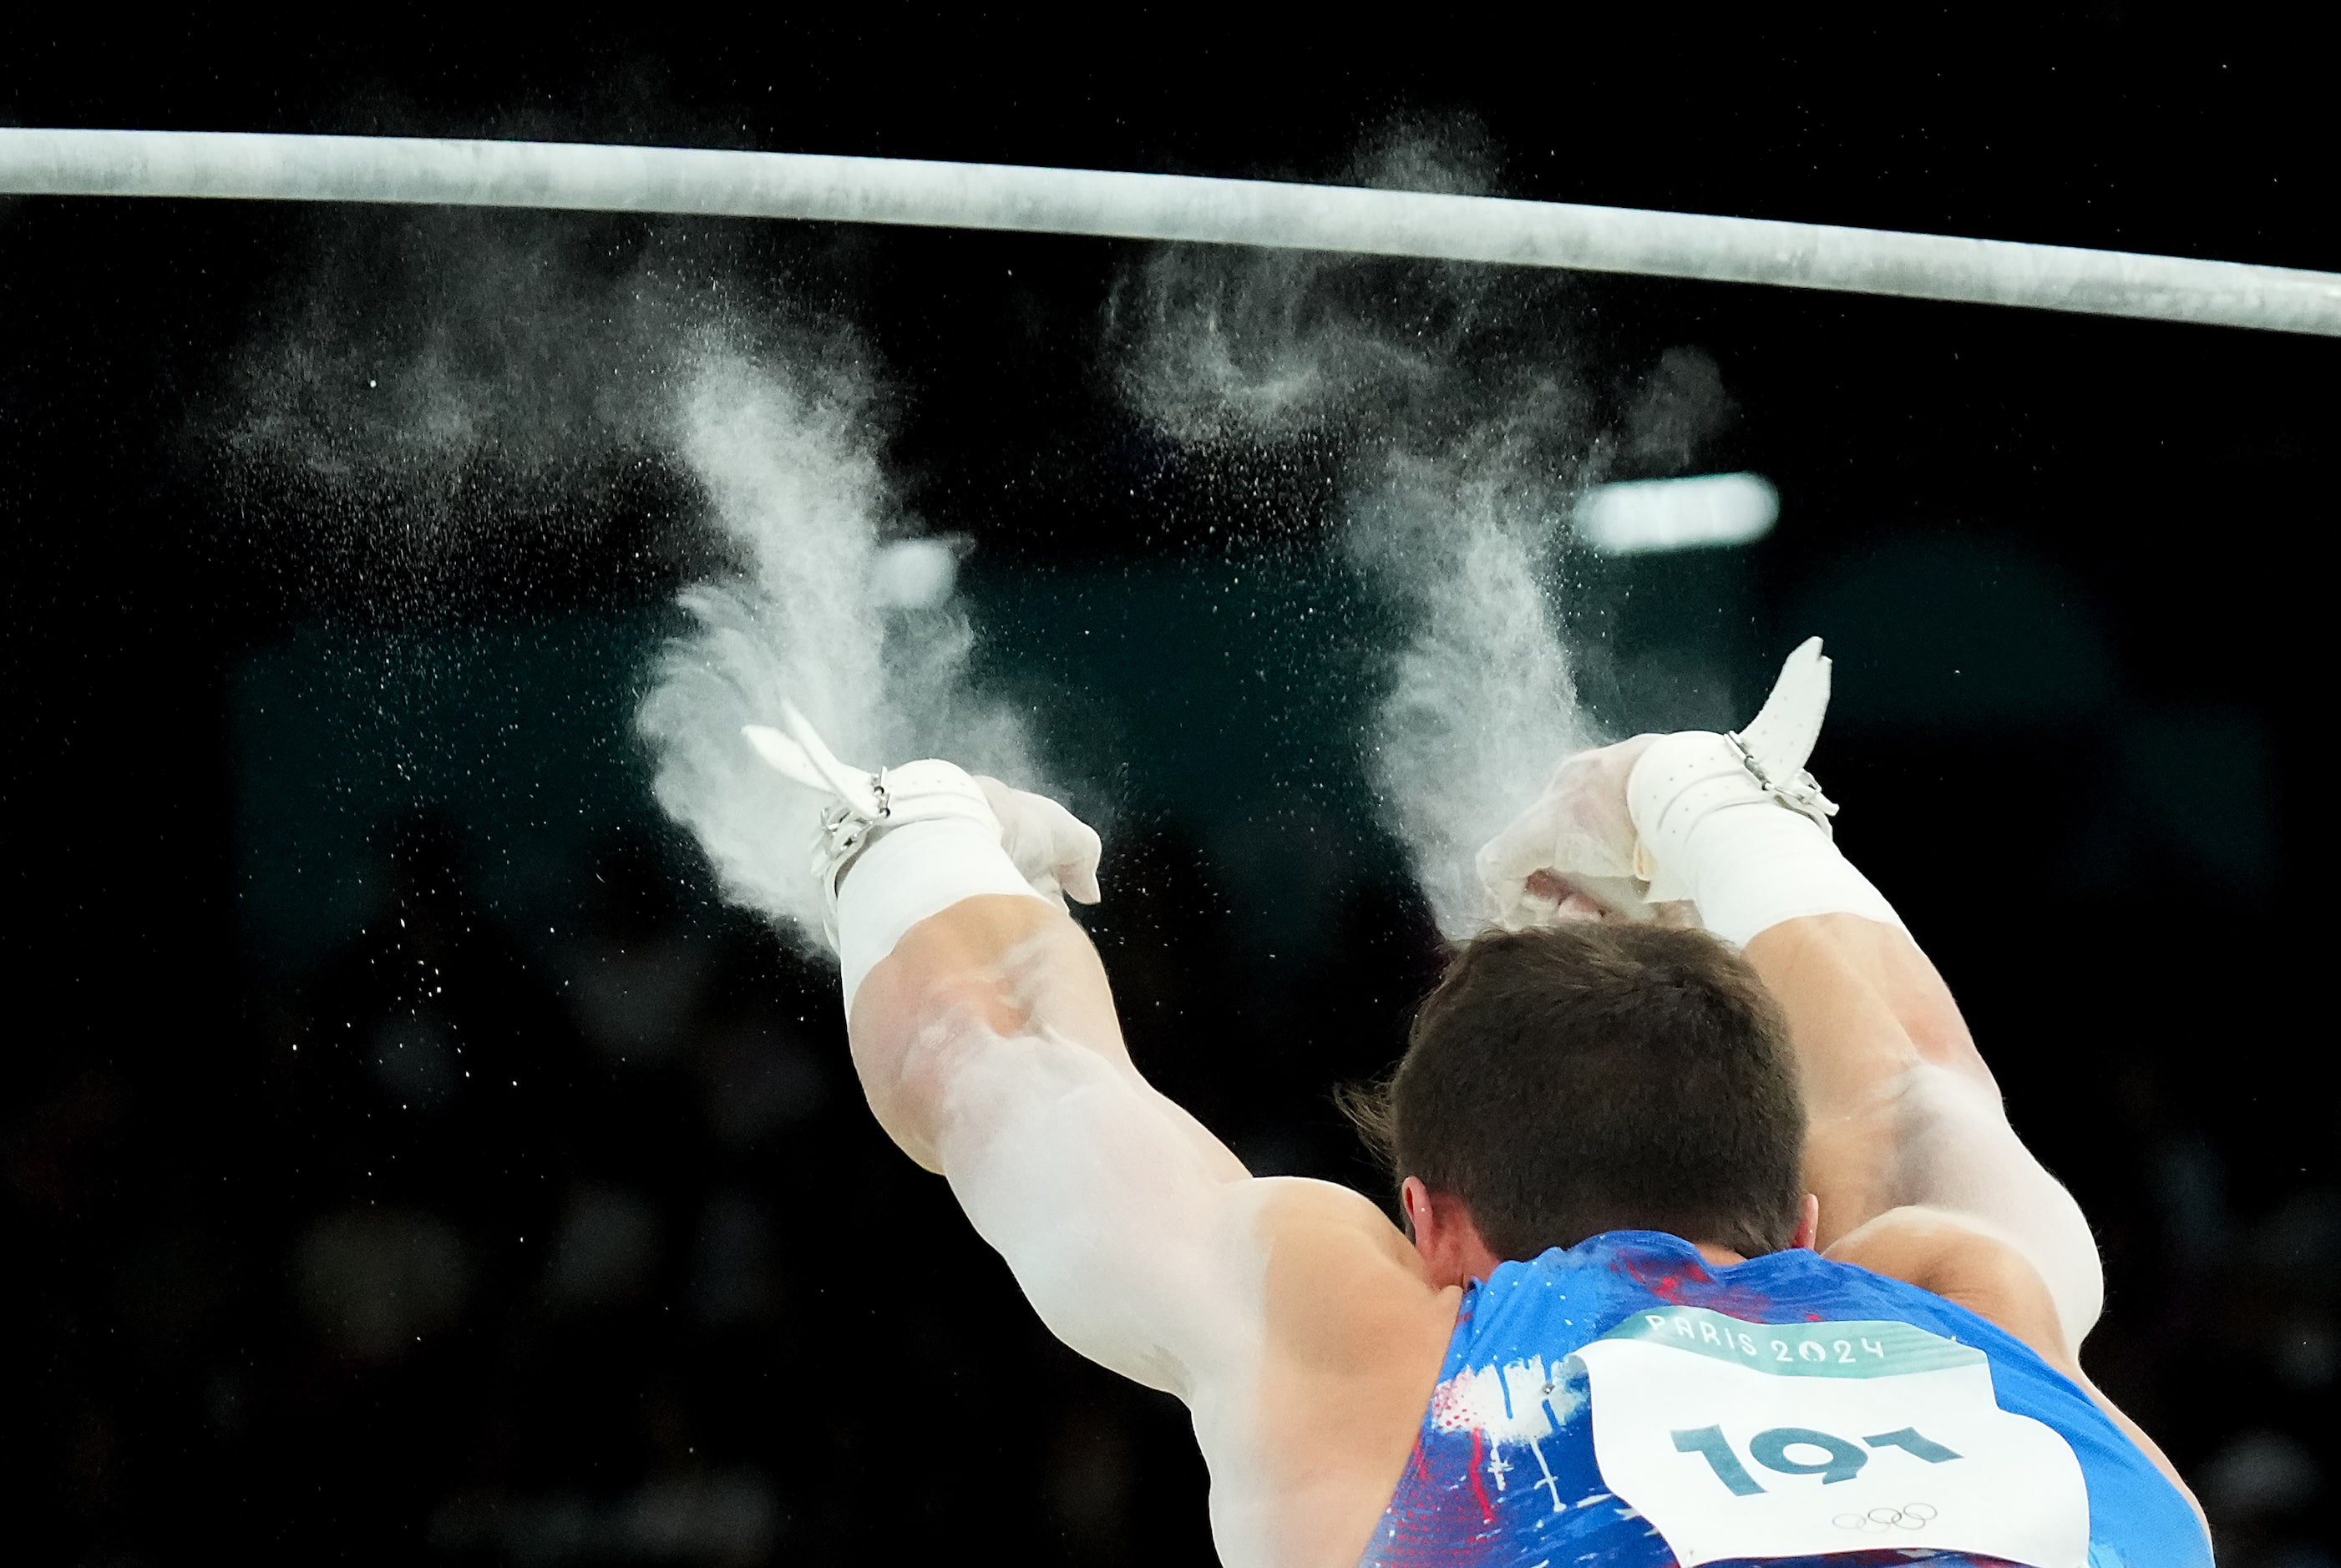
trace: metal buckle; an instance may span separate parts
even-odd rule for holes
[[[1829,820],[1840,809],[1824,794],[1811,772],[1801,768],[1787,779],[1774,779],[1737,732],[1727,732],[1725,739],[1731,744],[1749,774],[1766,792],[1787,807],[1806,816],[1827,831],[1831,829]]]
[[[826,808],[820,821],[826,849],[816,857],[815,871],[823,878],[833,898],[837,885],[883,829],[885,819],[891,816],[891,799],[882,773],[872,784],[875,814],[867,807],[841,800]]]

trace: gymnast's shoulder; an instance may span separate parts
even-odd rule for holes
[[[1907,1206],[1885,1211],[1830,1245],[1825,1256],[1913,1285],[1968,1309],[2024,1343],[2057,1372],[2072,1381],[2178,1489],[2200,1517],[2200,1505],[2173,1464],[2147,1433],[2095,1385],[2084,1371],[2045,1278],[2019,1248],[1976,1218],[1923,1206]]]
[[[1416,1248],[1375,1203],[1354,1190],[1320,1180],[1276,1176],[1254,1182],[1254,1219],[1265,1265],[1260,1280],[1263,1332],[1250,1451],[1259,1494],[1266,1502],[1269,1561],[1290,1564],[1354,1563],[1399,1482],[1436,1384],[1462,1296],[1459,1287],[1438,1285]]]

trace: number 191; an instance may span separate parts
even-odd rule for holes
[[[1861,1438],[1860,1444],[1813,1428],[1790,1426],[1764,1429],[1748,1441],[1748,1452],[1758,1465],[1785,1475],[1820,1475],[1824,1485],[1853,1479],[1870,1459],[1869,1450],[1898,1448],[1930,1464],[1959,1459],[1961,1454],[1924,1436],[1912,1427]],[[1673,1430],[1671,1436],[1676,1451],[1704,1456],[1717,1477],[1735,1496],[1757,1495],[1768,1490],[1753,1478],[1717,1424],[1699,1428]],[[1794,1457],[1788,1451],[1798,1447],[1818,1451],[1824,1457],[1814,1461]]]

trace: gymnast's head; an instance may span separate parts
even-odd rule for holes
[[[1456,1284],[1493,1260],[1528,1259],[1612,1229],[1653,1230],[1750,1257],[1793,1245],[1804,1214],[1803,1111],[1785,1021],[1776,1002],[1741,957],[1700,930],[1589,922],[1483,934],[1460,948],[1417,1014],[1403,1058],[1384,1085],[1345,1096],[1344,1107],[1400,1181],[1410,1229],[1440,1284]]]

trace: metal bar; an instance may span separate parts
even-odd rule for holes
[[[1632,273],[2031,308],[2341,336],[2341,275],[2223,262],[1721,216],[1300,184],[1021,166],[621,145],[209,133],[0,128],[0,194],[355,202],[610,211],[952,227],[1274,247]]]

